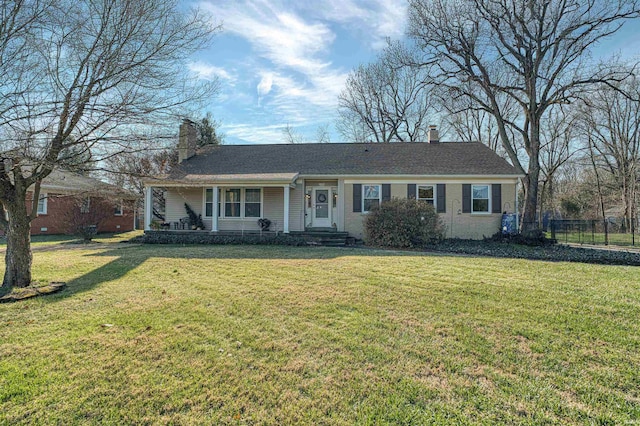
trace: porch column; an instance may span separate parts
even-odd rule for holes
[[[283,189],[284,189],[284,217],[283,232],[285,233],[289,233],[289,218],[290,214],[289,213],[290,193],[290,189],[289,185],[285,185]]]
[[[150,226],[152,219],[153,188],[149,186],[145,188],[144,212],[144,230],[147,231],[151,229]]]
[[[214,232],[218,232],[218,215],[219,193],[219,188],[217,185],[212,187],[212,199],[213,203],[212,210],[212,227],[211,231]]]

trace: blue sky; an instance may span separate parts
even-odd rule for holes
[[[372,61],[385,44],[385,38],[402,39],[406,24],[406,2],[401,0],[318,0],[308,1],[264,0],[204,0],[197,4],[212,15],[216,22],[222,24],[223,30],[215,39],[213,46],[193,59],[190,69],[201,78],[219,78],[220,91],[207,108],[222,125],[221,130],[226,135],[225,144],[284,143],[283,128],[288,125],[308,142],[315,142],[318,127],[327,126],[332,142],[339,142],[342,138],[335,131],[337,100],[349,71],[361,63]],[[626,25],[620,33],[600,46],[594,56],[602,56],[617,52],[625,58],[640,55],[640,22],[634,22]]]

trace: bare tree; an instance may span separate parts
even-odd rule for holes
[[[36,215],[36,203],[27,210],[27,192],[37,201],[41,182],[57,167],[76,168],[78,156],[88,155],[94,168],[99,168],[110,157],[143,149],[147,142],[156,141],[168,133],[165,123],[171,123],[175,117],[188,115],[198,100],[206,100],[215,88],[215,84],[196,84],[183,64],[191,54],[207,45],[217,28],[196,10],[187,11],[175,0],[87,0],[80,2],[65,0],[19,0],[0,3],[0,110],[0,160],[0,203],[8,218],[1,217],[7,235],[6,267],[2,286],[27,287],[31,282],[30,222]]]
[[[429,94],[428,72],[412,68],[406,65],[413,62],[408,51],[398,43],[391,43],[374,63],[361,65],[348,76],[345,88],[339,96],[339,119],[337,128],[346,139],[358,142],[413,142],[426,140],[428,124],[429,114],[433,112],[433,99]]]
[[[468,142],[481,142],[500,155],[506,157],[507,155],[502,145],[495,117],[476,103],[472,97],[460,94],[459,88],[454,91],[448,90],[444,87],[434,91],[439,96],[439,103],[447,113],[443,120],[446,125],[451,128],[457,140]],[[510,120],[514,120],[518,113],[517,106],[507,97],[503,95],[497,97],[500,109]],[[521,159],[523,149],[520,138],[515,137],[512,129],[506,128],[513,149]],[[466,87],[462,92],[470,92],[475,91],[475,96],[481,97],[482,93],[475,86],[468,83],[463,83]]]
[[[304,139],[302,135],[295,130],[288,122],[282,130],[283,136],[286,143],[291,144],[295,144],[304,143]]]
[[[472,99],[476,105],[494,116],[503,147],[514,165],[525,169],[512,145],[507,128],[513,129],[521,140],[526,152],[525,204],[523,226],[524,232],[535,227],[540,169],[541,122],[551,106],[572,101],[586,88],[597,82],[612,82],[620,78],[617,72],[607,69],[596,70],[587,62],[589,50],[600,40],[616,32],[624,21],[639,17],[640,7],[638,0],[541,0],[537,1],[523,0],[410,0],[409,32],[423,54],[422,62],[438,71],[439,84]],[[501,110],[499,95],[505,95],[519,106],[520,113],[515,121]],[[475,89],[467,92],[465,83],[470,83]]]
[[[320,126],[316,129],[316,137],[317,143],[330,143],[331,141],[329,130],[329,124],[325,124]]]
[[[542,188],[540,192],[539,221],[542,220],[545,209],[549,209],[554,212],[557,210],[555,192],[555,179],[561,168],[576,154],[580,151],[579,143],[575,140],[578,136],[575,108],[570,108],[566,105],[559,105],[550,109],[549,114],[541,120],[541,132],[540,155],[541,178]]]
[[[640,80],[636,77],[631,77],[613,87],[606,86],[600,87],[596,90],[586,100],[580,120],[590,144],[593,166],[613,177],[621,205],[624,206],[624,228],[629,230],[635,214],[635,210],[638,174],[638,168],[640,164]]]

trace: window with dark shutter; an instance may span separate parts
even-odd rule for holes
[[[471,184],[463,184],[462,187],[462,212],[465,213],[471,213]]]
[[[382,184],[382,201],[389,201],[391,198],[391,185],[389,184]]]
[[[492,213],[500,213],[502,212],[501,189],[501,184],[493,184],[492,187]]]
[[[446,185],[444,184],[437,184],[437,200],[436,205],[437,209],[437,213],[446,213]]]
[[[416,184],[408,184],[407,187],[407,198],[410,199],[416,199]]]
[[[362,210],[362,185],[360,184],[353,184],[353,212],[361,212]]]

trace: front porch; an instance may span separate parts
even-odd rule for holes
[[[165,187],[148,185],[145,194],[145,231],[160,230],[166,232],[194,231],[216,233],[231,233],[236,234],[273,232],[288,234],[292,232],[319,231],[335,232],[344,230],[341,212],[343,203],[337,180],[331,181],[305,181],[296,175],[277,178],[271,176],[267,179],[242,181],[238,176],[233,183],[221,182],[215,185],[172,185],[164,183]],[[154,190],[157,196],[158,189],[162,189],[163,206],[161,215],[155,214],[157,202],[154,198]],[[232,180],[228,175],[225,180]],[[270,225],[265,227],[265,221]]]

